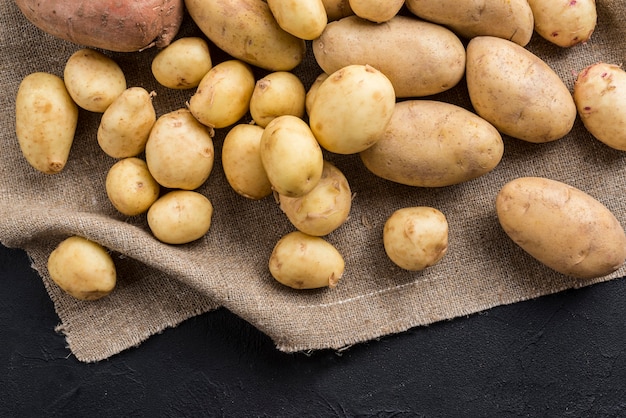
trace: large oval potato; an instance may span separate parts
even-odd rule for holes
[[[408,100],[397,103],[391,119],[384,134],[376,144],[360,153],[361,160],[370,171],[382,178],[406,185],[424,187],[441,187],[468,181],[488,173],[498,165],[503,155],[504,145],[500,134],[491,124],[468,110],[449,103],[427,100]]]
[[[621,267],[626,258],[626,236],[620,223],[607,207],[587,193],[559,181],[538,177],[522,177],[509,182],[502,187],[496,198],[496,210],[499,222],[506,233],[513,241],[534,258],[557,272],[577,278],[588,279],[607,275]]]
[[[597,13],[595,0],[528,0],[528,3],[533,12],[535,31],[542,37],[550,42],[562,47],[570,47],[589,40],[596,27],[597,19]]]
[[[512,137],[535,143],[543,143],[560,139],[571,131],[577,114],[575,104],[570,91],[556,72],[541,59],[525,48],[513,42],[493,36],[480,36],[472,39],[468,44],[466,78],[471,102],[476,112],[482,117],[491,123],[501,132]]]
[[[462,78],[465,71],[465,48],[460,39],[452,32],[442,26],[405,16],[399,15],[386,22],[378,24],[355,16],[351,16],[329,23],[320,37],[312,42],[312,46],[315,59],[323,71],[330,74],[346,66],[354,64],[369,65],[377,69],[387,76],[393,85],[396,96],[400,98],[426,96],[442,92],[455,86]]]

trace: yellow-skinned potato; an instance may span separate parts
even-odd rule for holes
[[[469,0],[441,0],[437,1],[419,0],[406,0],[406,6],[413,14],[428,21],[446,26],[462,37],[468,39],[478,36],[493,36],[509,40],[523,46],[528,44],[532,36],[534,28],[533,14],[527,0],[492,0],[488,2]]]
[[[20,148],[27,162],[35,169],[46,174],[55,174],[63,170],[67,162],[73,141],[78,120],[78,108],[68,93],[62,79],[56,75],[43,72],[36,72],[25,77],[21,82],[16,96],[15,109],[15,126],[16,134]]]
[[[197,0],[185,0],[185,5],[191,17],[204,34],[219,48],[234,58],[239,59],[255,66],[271,71],[290,71],[303,61],[306,50],[305,41],[285,31],[279,25],[266,2],[262,0],[215,0],[211,1]]]
[[[103,113],[113,101],[127,89],[126,79],[122,70],[114,60],[100,52],[89,48],[83,48],[72,54],[66,63],[63,76],[68,92],[77,105],[86,110],[98,113]]]
[[[63,291],[77,299],[89,301],[100,299],[108,295],[114,290],[117,280],[116,268],[110,255],[104,247],[97,243],[79,236],[71,236],[62,241],[51,253],[48,258],[47,267],[51,278]]]
[[[261,158],[263,166],[274,191],[285,196],[296,197],[306,194],[316,186],[322,176],[323,166],[323,156],[321,148],[306,122],[299,118],[291,115],[283,115],[272,120],[264,130],[261,139]]]
[[[296,289],[335,288],[344,273],[345,265],[343,257],[335,247],[321,237],[311,236],[298,231],[294,231],[284,236],[276,243],[269,260],[269,269],[272,276],[283,285]]]
[[[588,66],[579,73],[574,85],[574,92],[573,96],[581,119],[587,130],[597,139],[612,148],[626,152],[626,72],[619,66],[603,62],[599,62]]]
[[[470,98],[475,111],[482,117],[491,123],[502,133],[531,143],[543,143],[560,139],[571,131],[576,117],[576,108],[570,91],[555,71],[542,60],[528,50],[513,42],[497,37],[481,36],[472,39],[468,44],[466,77]]]
[[[187,89],[197,87],[204,76],[213,66],[212,60],[208,44],[205,40],[199,37],[183,37],[173,42],[157,54],[153,60],[151,66],[152,74],[159,83],[164,86],[173,89]]]
[[[287,32],[299,38],[306,40],[311,40],[316,38],[323,32],[328,20],[325,8],[322,0],[300,0],[296,2],[292,2],[283,0],[267,0],[268,5],[279,26]]]
[[[228,60],[215,65],[201,80],[195,92],[189,101],[188,108],[197,120],[203,124],[212,128],[225,128],[237,122],[249,111],[250,101],[256,83],[254,75],[249,65],[239,60]]]
[[[346,66],[356,64],[369,65],[377,69],[387,76],[393,85],[397,98],[420,97],[440,93],[457,85],[462,78],[465,71],[465,47],[459,38],[451,31],[445,27],[406,16],[399,15],[383,23],[378,24],[355,16],[351,16],[329,23],[320,37],[311,43],[315,59],[323,71],[330,74]]]
[[[329,22],[337,20],[354,14],[350,6],[349,0],[322,0],[327,16]]]
[[[371,146],[380,138],[393,114],[396,98],[393,87],[389,79],[380,71],[368,65],[360,65],[356,64],[347,66],[331,74],[317,89],[316,97],[312,104],[309,119],[309,123],[312,131],[321,146],[332,153],[347,154],[357,153]]]
[[[305,110],[306,114],[310,115],[310,111],[313,103],[315,99],[318,89],[322,82],[328,78],[329,74],[323,72],[318,75],[306,93],[305,100]]]
[[[250,100],[250,114],[257,125],[264,127],[274,118],[281,115],[291,115],[303,118],[305,111],[305,103],[306,91],[302,82],[297,76],[290,72],[279,71],[268,74],[257,81]]]
[[[350,7],[354,14],[364,19],[374,22],[379,23],[387,21],[396,16],[404,4],[405,0],[393,0],[389,1],[371,0],[349,0]]]
[[[599,277],[609,274],[621,267],[626,258],[626,236],[620,223],[607,207],[588,194],[576,188],[556,180],[538,177],[522,177],[513,180],[504,185],[499,192],[496,199],[496,210],[500,225],[509,237],[525,251],[540,262],[554,270],[568,276],[584,279]]]
[[[110,201],[117,210],[121,213],[128,216],[133,216],[145,213],[158,198],[160,194],[160,186],[152,176],[144,160],[134,157],[129,157],[118,161],[108,171],[105,183],[106,192]]]
[[[122,158],[133,157],[144,151],[146,142],[156,119],[156,113],[152,102],[153,94],[141,87],[130,87],[114,100],[103,113],[97,132],[97,141],[103,151],[108,155],[114,158]]]
[[[376,144],[360,153],[361,160],[370,171],[380,177],[402,184],[421,187],[442,187],[465,182],[486,174],[495,168],[501,160],[504,150],[504,144],[500,134],[491,124],[470,111],[449,103],[426,100],[408,100],[397,103],[392,117],[384,133]]]
[[[533,12],[535,31],[542,37],[552,43],[562,47],[570,47],[580,43],[585,42],[590,38],[595,29],[597,21],[597,13],[595,0],[527,0]]]

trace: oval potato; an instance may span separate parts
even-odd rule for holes
[[[212,60],[208,44],[203,38],[197,37],[183,37],[173,42],[165,48],[160,51],[154,58],[151,64],[151,71],[157,82],[166,87],[173,89],[187,89],[197,87],[204,76],[213,66]]]
[[[291,2],[283,0],[267,0],[268,5],[279,26],[287,32],[299,38],[306,40],[311,40],[316,38],[323,32],[328,20],[325,7],[322,0],[301,0],[297,2]]]
[[[305,111],[306,90],[301,80],[294,74],[290,72],[279,71],[270,73],[257,81],[250,100],[250,114],[257,125],[264,127],[274,118],[281,115],[291,115],[303,118]]]
[[[589,40],[596,27],[597,19],[596,0],[528,0],[528,3],[533,12],[534,18],[534,27],[536,32],[543,38],[556,45],[563,47],[570,47]]]
[[[160,186],[152,176],[144,160],[134,157],[129,157],[117,161],[108,171],[105,182],[105,187],[108,198],[114,207],[121,213],[128,216],[135,216],[146,212],[150,207],[158,198],[160,194]]]
[[[405,0],[393,0],[389,1],[371,0],[349,0],[350,7],[354,14],[364,19],[374,22],[379,23],[387,21],[396,16],[405,3]]]

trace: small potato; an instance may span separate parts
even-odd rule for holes
[[[272,120],[264,130],[261,140],[261,158],[263,166],[274,191],[285,196],[294,197],[302,196],[312,190],[319,183],[323,169],[323,152],[306,122],[299,118],[291,115],[283,115]]]
[[[223,170],[227,180],[232,189],[240,195],[253,200],[258,200],[270,195],[272,191],[271,185],[262,163],[260,147],[264,129],[258,125],[248,124],[239,124],[230,129],[223,141],[221,158]]]
[[[543,143],[560,139],[571,131],[577,114],[575,105],[570,91],[555,71],[537,56],[518,44],[501,38],[489,36],[480,36],[472,39],[467,46],[467,63],[466,78],[470,98],[475,111],[482,117],[491,123],[503,134],[532,143]]]
[[[405,0],[394,0],[382,2],[379,0],[349,0],[350,7],[355,15],[373,22],[379,23],[387,21],[396,16],[404,4]]]
[[[303,84],[297,76],[289,72],[274,72],[265,76],[257,81],[250,102],[250,114],[257,125],[264,127],[274,118],[281,115],[293,115],[301,118],[304,116],[306,91]]]
[[[573,97],[576,104],[578,113],[586,129],[597,139],[612,148],[626,152],[626,72],[619,66],[607,63],[600,62],[588,66],[579,73],[574,85]]]
[[[392,262],[405,270],[418,271],[423,270],[438,263],[446,254],[448,247],[448,223],[444,214],[435,208],[419,206],[421,207],[408,207],[397,210],[386,220],[383,231],[383,242],[386,253]]]
[[[180,109],[160,116],[155,123],[150,133],[145,149],[146,161],[151,174],[158,183],[164,187],[177,189],[192,190],[201,186],[208,178],[212,170],[214,162],[214,145],[208,129],[197,121],[187,109]]]
[[[117,278],[116,269],[112,258],[105,248],[96,242],[77,236],[71,236],[60,243],[49,255],[47,266],[50,277],[63,291],[77,299],[88,301],[100,299],[110,294],[115,289]]]
[[[212,128],[225,128],[239,121],[249,110],[250,100],[255,87],[255,78],[250,66],[239,60],[227,60],[216,65],[204,76],[190,100],[188,106],[189,110],[199,122]]]
[[[97,141],[103,151],[108,155],[114,158],[124,158],[136,156],[144,151],[146,142],[156,119],[156,113],[152,102],[153,94],[141,87],[130,87],[117,97],[103,113],[97,132]]]
[[[159,83],[164,86],[173,89],[188,89],[197,87],[202,79],[213,66],[210,52],[207,41],[199,37],[184,37],[173,42],[155,56],[152,62],[151,67],[152,74]]]
[[[312,104],[315,100],[318,89],[322,82],[328,78],[329,74],[323,72],[323,73],[319,74],[311,85],[306,93],[305,100],[305,110],[307,115],[309,115],[311,110]]]
[[[267,3],[273,15],[281,28],[287,32],[301,39],[310,40],[317,38],[323,32],[328,20],[325,8],[322,0],[300,0],[296,2],[291,2],[283,0],[267,0]]]
[[[587,279],[608,275],[621,267],[626,259],[626,235],[620,223],[608,208],[587,193],[559,181],[538,177],[521,177],[509,182],[502,187],[497,196],[495,205],[499,222],[506,234],[521,248],[540,262],[559,273],[576,278]]]
[[[396,99],[393,86],[388,78],[378,70],[368,65],[361,65],[355,64],[343,68],[331,74],[318,88],[315,100],[312,104],[309,120],[310,127],[320,145],[328,151],[340,154],[348,154],[357,153],[373,145],[384,133],[385,128],[392,116]]]
[[[354,14],[350,6],[349,0],[322,0],[327,16],[329,22],[337,20]]]
[[[280,207],[292,224],[300,231],[312,236],[324,236],[339,228],[348,218],[351,209],[352,195],[348,181],[342,172],[332,163],[325,161],[322,176],[316,187],[303,196],[294,198],[278,194]]]
[[[213,213],[213,207],[209,199],[195,191],[175,190],[169,192],[158,199],[148,210],[147,219],[150,230],[159,241],[169,244],[183,244],[192,242],[204,236],[210,229]]]
[[[107,195],[110,201],[117,210],[121,213],[128,216],[133,216],[145,213],[158,198],[160,193],[160,186],[152,176],[149,171],[146,162],[136,157],[130,157],[118,161],[110,168],[107,174],[105,185]]]
[[[103,113],[113,101],[127,89],[126,78],[121,68],[113,59],[96,50],[85,48],[79,50],[72,54],[66,63],[64,70],[64,79],[68,92],[79,107],[97,113]]]
[[[296,289],[313,289],[326,287],[335,288],[344,273],[345,265],[343,257],[334,246],[322,238],[308,235],[297,230],[282,237],[275,246],[269,260],[269,269],[272,276],[283,285]]]
[[[597,19],[596,3],[595,0],[528,0],[528,4],[532,10],[534,17],[534,27],[536,32],[543,38],[556,45],[563,47],[570,47],[589,40],[596,27]]]
[[[35,169],[46,174],[55,174],[63,170],[67,162],[73,141],[78,120],[78,108],[68,93],[62,79],[55,75],[43,72],[37,72],[26,76],[20,83],[16,97],[15,108],[15,130],[20,148],[27,162]]]

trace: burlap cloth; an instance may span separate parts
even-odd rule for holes
[[[594,140],[577,121],[572,133],[557,142],[536,145],[505,137],[505,155],[499,166],[490,174],[461,185],[435,189],[411,188],[377,178],[365,169],[357,156],[325,155],[346,174],[355,197],[349,221],[326,238],[345,255],[346,273],[335,290],[293,291],[273,281],[266,264],[274,244],[284,234],[294,229],[271,197],[258,202],[245,199],[230,189],[221,170],[220,149],[226,130],[216,132],[216,163],[210,178],[200,191],[210,198],[215,208],[212,228],[205,237],[191,244],[174,247],[160,243],[150,235],[144,216],[128,217],[118,214],[107,199],[104,186],[107,170],[115,161],[100,150],[95,137],[100,115],[82,111],[69,162],[63,172],[52,177],[35,171],[22,158],[14,131],[14,100],[20,80],[33,71],[47,71],[61,76],[66,59],[80,47],[48,36],[27,23],[11,0],[1,0],[0,35],[1,67],[0,240],[5,246],[21,248],[28,253],[56,308],[69,348],[79,361],[90,362],[105,359],[191,317],[223,306],[270,336],[279,350],[293,352],[329,348],[336,349],[442,320],[468,315],[494,307],[625,276],[624,268],[607,277],[578,282],[548,270],[515,246],[501,230],[494,212],[494,196],[504,183],[519,176],[544,176],[576,186],[602,201],[626,226],[625,155]],[[382,244],[382,224],[395,209],[415,205],[438,207],[447,217],[450,226],[449,251],[439,264],[422,272],[401,271],[387,259]],[[46,265],[48,255],[64,237],[78,234],[103,244],[112,252],[118,273],[118,287],[109,297],[95,302],[80,302],[64,294],[49,280]],[[598,27],[589,43],[566,50],[553,46],[535,35],[528,48],[545,59],[571,89],[576,75],[584,66],[601,60],[621,65],[626,54],[626,9],[623,1],[598,1]],[[156,83],[149,70],[155,49],[141,53],[111,54],[125,72],[129,86],[138,85],[157,92],[154,102],[158,115],[184,106],[192,91],[169,91]],[[308,88],[320,71],[309,49],[308,58],[295,70]],[[470,108],[464,81],[458,87],[435,98]],[[195,26],[188,18],[178,36],[200,35]],[[213,49],[215,63],[228,57]]]

